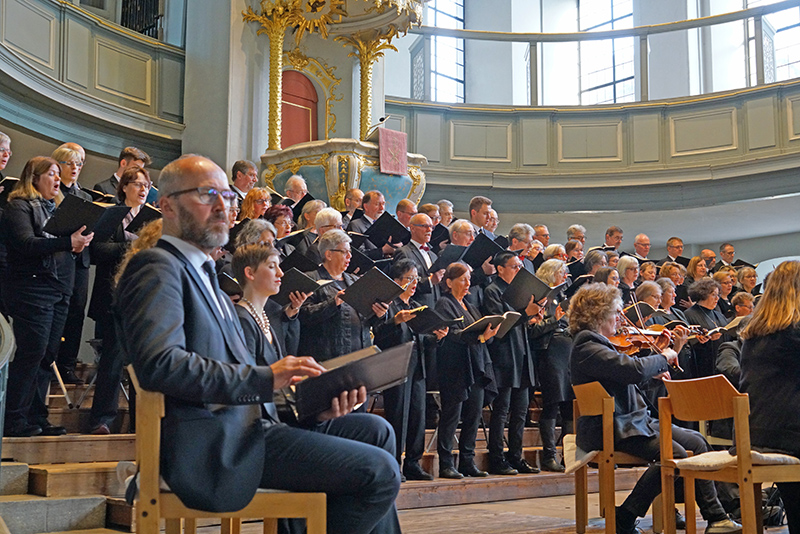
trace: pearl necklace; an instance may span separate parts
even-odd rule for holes
[[[245,304],[245,307],[254,319],[270,343],[272,343],[272,336],[269,319],[263,310],[259,313],[255,306],[246,298],[242,297],[239,302]]]

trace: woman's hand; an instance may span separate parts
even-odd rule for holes
[[[320,414],[317,419],[321,422],[343,416],[349,413],[358,405],[366,402],[367,395],[365,387],[363,386],[356,390],[344,391],[338,396],[332,399],[330,409]]]
[[[670,346],[672,339],[672,333],[669,329],[664,329],[659,336],[655,339],[655,344],[657,348],[662,350],[667,348]]]
[[[682,325],[678,325],[673,329],[672,333],[673,349],[679,353],[682,349],[688,340],[689,334],[689,329]]]
[[[375,313],[377,317],[382,317],[386,315],[388,311],[388,305],[381,302],[377,302],[372,304],[372,309],[374,313]]]
[[[394,324],[398,325],[407,322],[417,316],[415,312],[414,314],[411,310],[401,310],[396,313],[393,319]]]
[[[560,307],[562,306],[557,306],[555,309],[555,317],[557,321],[562,319],[566,314],[566,312]]]
[[[342,298],[343,294],[344,294],[344,290],[341,290],[335,295],[334,300],[336,306],[340,306],[344,302]]]
[[[527,314],[530,318],[539,314],[542,308],[538,303],[534,301],[534,296],[531,296],[530,302],[528,304],[525,310],[526,316]]]
[[[484,340],[487,341],[496,335],[501,325],[501,323],[494,328],[491,327],[491,324],[488,324],[485,329],[483,335]]]
[[[447,335],[449,331],[449,327],[445,327],[433,331],[433,333],[436,337],[438,341],[442,339]]]
[[[72,252],[77,253],[82,252],[85,247],[89,245],[92,240],[94,236],[94,232],[84,236],[82,232],[87,229],[85,225],[79,228],[76,232],[71,235]]]
[[[297,315],[301,306],[313,293],[306,293],[295,291],[289,294],[290,301],[289,305],[285,308],[285,313],[287,317],[291,318]]]
[[[273,373],[273,389],[281,389],[290,385],[295,384],[306,377],[318,376],[327,370],[311,357],[301,357],[287,356],[269,366]]]

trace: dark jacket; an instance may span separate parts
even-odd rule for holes
[[[399,248],[394,252],[393,261],[396,262],[402,259],[407,259],[413,262],[417,269],[418,276],[422,278],[417,287],[414,297],[420,304],[433,308],[440,295],[440,291],[438,286],[433,286],[428,277],[428,270],[422,255],[427,254],[432,264],[436,261],[437,255],[431,251],[422,251],[418,247],[411,242]]]
[[[488,347],[498,388],[511,387],[515,388],[531,386],[535,384],[534,367],[531,351],[528,345],[527,324],[530,317],[524,314],[502,339],[494,339]],[[484,290],[484,304],[482,311],[484,315],[501,315],[509,311],[516,311],[501,297],[509,284],[498,277]]]
[[[594,332],[585,330],[575,335],[571,358],[571,373],[573,384],[578,385],[598,381],[615,400],[614,429],[615,444],[628,438],[639,436],[652,437],[657,434],[658,422],[649,416],[644,398],[636,386],[669,369],[667,359],[661,355],[654,355],[643,357],[633,357],[617,352],[606,337]],[[602,423],[601,416],[579,417],[577,429],[577,445],[586,451],[602,449]]]
[[[715,341],[709,341],[705,344],[699,343],[695,344],[693,348],[695,353],[697,374],[693,378],[715,375],[715,365],[717,354],[719,347],[722,343],[731,340],[727,334],[723,334],[721,338]],[[692,325],[698,325],[709,330],[725,325],[730,321],[716,308],[711,311],[697,303],[685,311],[686,320]]]
[[[396,298],[389,306],[389,310],[384,321],[373,328],[375,345],[383,350],[409,342],[415,341],[409,368],[412,372],[419,368],[424,379],[426,372],[424,359],[425,349],[436,345],[436,335],[417,335],[409,327],[407,322],[399,324],[394,324],[394,317],[399,311],[413,309],[419,307],[420,303],[412,299],[407,303],[403,302],[400,298]]]
[[[796,324],[788,328],[770,335],[745,340],[742,347],[742,370],[741,391],[750,395],[750,435],[752,445],[786,451],[796,456],[800,456],[800,325]]]
[[[110,239],[104,242],[93,240],[90,245],[92,262],[96,265],[96,270],[88,312],[89,317],[96,320],[109,313],[111,308],[113,292],[113,280],[117,269],[130,244],[126,239],[124,231],[121,224]]]

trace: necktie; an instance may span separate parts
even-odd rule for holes
[[[213,294],[212,296],[218,307],[218,311],[222,314],[223,321],[228,319],[223,304],[220,300],[220,288],[215,268],[215,264],[211,259],[203,263],[202,267],[204,271],[208,276],[213,290]]]
[[[425,251],[427,251],[426,252],[430,250],[430,247],[427,245],[422,245],[421,247],[420,245],[420,250]]]

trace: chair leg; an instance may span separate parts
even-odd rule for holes
[[[263,529],[263,534],[277,534],[278,530],[278,520],[275,518],[264,518]],[[310,530],[307,534],[311,534]]]
[[[656,497],[653,503],[653,530],[654,534],[659,534],[664,531],[663,516],[664,512],[663,499],[663,494]]]
[[[197,520],[194,518],[184,518],[184,534],[196,534],[197,530]]]
[[[676,531],[675,516],[674,512],[675,506],[675,481],[674,470],[669,468],[662,468],[661,472],[662,488],[662,492],[660,497],[661,501],[661,526],[666,534],[674,534]],[[656,516],[655,502],[654,504],[653,514],[654,516],[654,532],[656,524],[655,520]]]
[[[695,479],[691,476],[682,475],[684,479],[685,511],[685,520],[687,525],[686,532],[688,534],[696,534],[696,511],[695,488]]]
[[[241,534],[241,526],[242,522],[241,518],[235,517],[237,518],[223,518],[221,522],[221,534]]]
[[[588,468],[585,465],[575,472],[576,530],[577,534],[584,534],[588,523]]]
[[[181,518],[171,518],[169,519],[165,519],[165,534],[181,534]]]
[[[756,506],[755,489],[754,484],[740,484],[740,491],[741,521],[743,528],[743,534],[756,534],[758,527],[756,513]]]
[[[615,491],[614,468],[613,458],[609,459],[605,459],[599,466],[600,490],[600,504],[601,512],[605,520],[605,530],[606,534],[616,534],[615,501]]]
[[[755,504],[756,518],[757,534],[763,534],[764,532],[763,510],[762,489],[762,483],[753,483],[754,491],[754,500]]]

